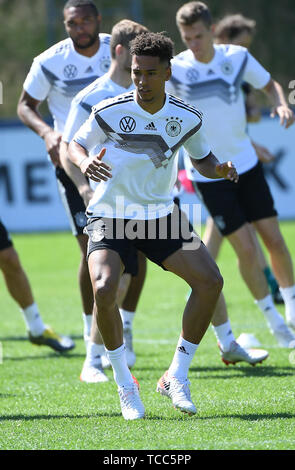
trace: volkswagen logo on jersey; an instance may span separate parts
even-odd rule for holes
[[[177,137],[181,132],[181,126],[179,122],[177,121],[178,119],[177,117],[175,121],[173,118],[170,118],[174,120],[172,120],[168,122],[166,126],[166,130],[167,134],[171,137]]]
[[[129,116],[124,116],[126,117],[122,118],[119,125],[120,125],[120,129],[124,132],[128,133],[133,132],[136,127],[136,122],[133,118]]]
[[[230,60],[226,60],[221,63],[221,68],[222,72],[226,75],[231,75],[234,71],[234,69],[231,61]]]
[[[199,79],[200,74],[199,73],[197,70],[192,68],[193,69],[189,69],[186,74],[186,78],[189,79],[187,80],[193,83],[197,82]]]
[[[101,70],[105,73],[108,72],[108,71],[110,67],[110,63],[111,63],[109,58],[103,57],[100,61],[100,66]]]
[[[78,73],[78,70],[76,66],[72,64],[68,64],[70,65],[65,66],[63,72],[65,77],[69,79],[72,79],[76,77]]]

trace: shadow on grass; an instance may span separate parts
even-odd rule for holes
[[[71,415],[69,414],[59,415],[8,415],[0,416],[0,421],[26,421],[43,420],[50,421],[48,420],[71,419],[84,419],[104,417],[122,417],[120,412],[115,412],[111,413],[98,413],[91,415]]]
[[[251,414],[225,414],[208,416],[204,416],[198,417],[198,419],[203,420],[213,419],[228,418],[234,418],[243,420],[248,421],[271,420],[284,419],[293,419],[295,418],[295,414],[289,413],[277,413],[269,414],[271,413],[261,414],[255,414],[249,413]]]
[[[278,366],[261,366],[257,365],[256,367],[250,366],[245,366],[203,367],[191,367],[190,372],[196,372],[203,373],[196,378],[199,379],[224,379],[224,378],[228,379],[248,377],[277,377],[294,376],[295,369],[291,366],[280,367]],[[214,372],[221,372],[221,374],[214,374]]]
[[[191,367],[189,373],[190,378],[192,379],[196,378],[198,380],[209,379],[213,380],[218,379],[233,379],[247,377],[277,377],[294,376],[295,372],[295,366],[276,367],[272,366],[265,366],[257,365],[256,367],[250,366],[222,366]],[[136,373],[150,371],[154,372],[159,371],[159,378],[165,369],[165,367],[138,367],[135,363],[134,370]],[[194,377],[194,373],[198,373],[198,377]]]
[[[146,415],[143,421],[173,421],[196,420],[201,421],[205,420],[226,419],[238,419],[248,421],[278,420],[283,419],[295,419],[295,414],[287,413],[273,413],[259,414],[255,413],[243,414],[229,414],[220,414],[204,416],[195,415],[194,417],[189,417],[184,414],[177,414],[174,416],[152,416]],[[103,412],[101,413],[97,413],[90,415],[73,415],[69,414],[59,415],[8,415],[0,416],[0,421],[38,421],[43,420],[47,421],[54,420],[75,419],[108,418],[123,418],[120,412],[107,413]]]
[[[28,336],[6,336],[4,337],[0,337],[0,341],[2,342],[15,341],[28,341]],[[74,334],[68,334],[69,338],[70,337],[74,340],[82,340],[83,338],[83,336],[82,335]]]
[[[14,361],[18,361],[16,362],[31,360],[48,359],[61,358],[66,359],[81,358],[85,358],[85,354],[71,353],[65,353],[51,352],[51,353],[35,356],[37,355],[31,356],[10,357],[4,357],[2,362]]]
[[[0,393],[0,398],[5,398],[3,399],[8,398],[9,398],[21,396],[21,395],[12,394],[6,393]]]

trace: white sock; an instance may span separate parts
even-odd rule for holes
[[[82,315],[84,328],[83,333],[84,340],[86,343],[90,340],[90,336],[92,319],[92,315],[86,315],[84,312]],[[86,346],[87,348],[87,343]]]
[[[223,352],[224,351],[225,352],[230,350],[230,346],[233,341],[235,341],[235,337],[232,331],[230,322],[228,319],[228,321],[221,325],[217,326],[213,326],[213,330]]]
[[[280,291],[284,300],[285,306],[285,314],[287,322],[287,323],[291,323],[295,326],[295,285],[290,287],[284,288],[280,288]]]
[[[101,363],[101,357],[105,352],[105,348],[103,344],[97,344],[91,341],[89,341],[87,346],[87,350],[86,361],[90,367],[91,366],[100,365]]]
[[[189,342],[180,336],[172,362],[168,370],[168,375],[176,378],[182,381],[187,378],[190,365],[196,351],[198,347],[198,345]]]
[[[21,309],[27,328],[33,336],[38,337],[36,336],[41,336],[45,329],[45,326],[41,317],[39,311],[38,307],[36,303],[33,303],[32,305],[24,309]]]
[[[128,367],[126,357],[125,350],[125,346],[124,344],[117,349],[112,351],[106,350],[113,369],[114,379],[118,386],[123,387],[121,386],[126,386],[130,385],[134,383],[132,375]]]
[[[121,308],[119,309],[123,325],[123,329],[131,329],[132,331],[134,316],[135,318],[135,312],[128,311]]]
[[[275,329],[279,326],[285,323],[283,318],[277,310],[275,306],[274,305],[273,300],[271,294],[270,294],[263,299],[259,300],[255,300],[255,302],[260,309],[264,315],[271,329]]]

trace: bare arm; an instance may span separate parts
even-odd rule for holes
[[[88,179],[84,175],[81,171],[70,159],[68,154],[68,150],[69,144],[61,140],[60,149],[60,159],[63,167],[65,171],[74,183],[78,190],[80,195],[84,201],[85,205],[87,206],[93,194],[93,192],[89,185]]]
[[[295,119],[293,111],[289,107],[287,102],[282,88],[280,84],[272,79],[271,79],[267,85],[263,89],[263,90],[269,98],[273,106],[273,110],[271,116],[271,117],[275,117],[275,115],[278,115],[280,119],[280,124],[286,128],[290,127],[294,123]]]
[[[32,97],[24,90],[23,90],[18,102],[17,111],[19,117],[24,124],[31,129],[36,133],[44,140],[46,147],[48,153],[51,159],[52,163],[56,166],[61,166],[59,154],[59,149],[61,138],[61,134],[53,130],[44,120],[40,114],[38,109],[41,102],[37,100]]]
[[[96,182],[105,181],[112,177],[111,169],[108,165],[101,161],[104,155],[105,155],[106,149],[102,148],[99,154],[89,157],[87,150],[83,147],[74,141],[71,141],[68,148],[68,153],[70,161],[77,167],[78,167],[84,176],[89,178]]]
[[[227,179],[236,183],[238,181],[239,177],[235,168],[232,162],[228,162],[221,164],[217,159],[211,151],[208,156],[200,160],[192,159],[191,157],[191,161],[195,169],[202,175],[208,178],[213,179],[217,179],[222,178]]]

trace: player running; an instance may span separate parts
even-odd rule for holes
[[[77,94],[72,102],[69,114],[66,122],[61,145],[61,159],[64,168],[77,187],[82,198],[87,205],[93,194],[94,184],[90,186],[89,181],[81,172],[69,159],[67,153],[68,145],[76,133],[89,116],[94,105],[105,99],[114,97],[127,91],[131,91],[134,87],[131,78],[131,56],[129,50],[129,42],[139,34],[148,31],[144,26],[130,20],[125,19],[116,24],[112,30],[110,46],[112,59],[109,72],[96,80],[90,85]],[[92,337],[88,344],[87,351],[87,355],[80,378],[82,381],[94,383],[101,380],[101,367],[105,362],[102,365],[100,357],[104,357],[104,346],[101,344],[96,344]],[[132,331],[128,316],[125,311],[120,308],[120,312],[123,322],[124,342],[126,346],[127,362],[129,367],[134,366],[136,357],[132,344]],[[130,273],[125,275],[125,281],[121,279],[119,287],[118,302],[118,306],[123,302],[120,300],[126,292],[130,278]],[[145,263],[145,257],[140,254],[140,265],[142,270]],[[136,271],[131,274],[135,275]]]
[[[287,104],[281,87],[244,47],[232,45],[215,45],[210,11],[204,3],[194,1],[185,4],[178,10],[176,20],[183,41],[188,48],[173,59],[172,76],[168,90],[185,100],[195,103],[205,112],[204,127],[213,151],[221,161],[231,159],[234,163],[240,176],[237,186],[223,179],[213,182],[196,172],[188,155],[185,161],[189,178],[195,181],[199,193],[223,236],[227,237],[237,254],[241,274],[267,321],[269,328],[281,346],[293,348],[295,344],[295,337],[275,307],[263,273],[260,269],[255,245],[248,227],[248,222],[252,222],[269,252],[274,273],[279,283],[285,304],[286,319],[289,326],[295,329],[295,287],[291,257],[280,230],[272,197],[254,149],[246,132],[246,117],[244,101],[240,86],[244,80],[255,88],[263,90],[267,94],[274,106],[273,116],[278,115],[282,126],[288,128],[294,121],[294,114]],[[221,316],[226,314],[224,300],[222,295],[216,309]],[[227,331],[225,323],[223,334]]]
[[[255,32],[256,21],[247,18],[240,14],[233,15],[228,15],[223,18],[216,24],[214,29],[215,43],[220,44],[233,44],[242,46],[250,49]],[[252,231],[253,240],[256,245],[258,258],[261,269],[264,274],[275,303],[280,304],[284,303],[280,291],[279,286],[275,278],[258,241],[254,227],[250,223],[247,228]],[[213,220],[210,216],[207,219],[203,240],[211,255],[216,261],[222,242],[223,238]],[[246,107],[247,118],[247,122],[259,122],[261,115],[253,99],[253,94],[248,83],[242,83],[242,89],[244,94]],[[259,160],[264,163],[268,163],[274,160],[274,155],[270,153],[268,149],[252,140],[252,144],[255,149]]]
[[[93,293],[86,258],[88,236],[82,233],[86,222],[84,202],[75,186],[62,167],[60,160],[60,144],[63,130],[73,97],[81,90],[108,71],[111,62],[109,34],[100,33],[101,16],[98,12],[94,2],[87,0],[68,0],[63,9],[65,29],[69,37],[53,46],[35,58],[29,73],[24,83],[18,106],[18,114],[21,120],[44,140],[48,154],[54,166],[59,190],[72,230],[80,248],[81,258],[79,269],[79,285],[83,309],[84,336],[86,348],[90,335],[93,306]],[[54,128],[50,127],[44,120],[39,112],[39,106],[46,99],[48,103],[49,110],[54,120]],[[94,332],[97,343],[102,341],[94,321]],[[102,372],[101,379],[105,381],[106,377]]]

